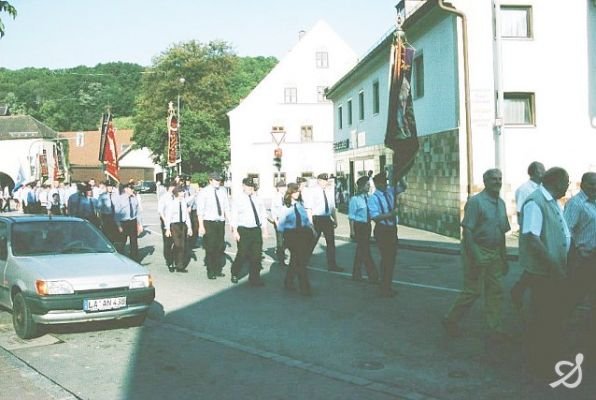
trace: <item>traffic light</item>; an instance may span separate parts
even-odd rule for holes
[[[281,165],[282,149],[280,148],[276,148],[274,151],[273,165],[276,167],[278,171],[281,170]]]

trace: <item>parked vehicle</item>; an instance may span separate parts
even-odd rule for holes
[[[135,185],[134,190],[138,193],[155,193],[156,191],[156,182],[152,181],[140,181]]]
[[[37,336],[41,325],[130,318],[129,322],[138,325],[143,323],[155,296],[151,275],[138,263],[117,252],[114,247],[96,227],[82,219],[64,216],[1,215],[0,220],[0,305],[11,310],[14,330],[19,337],[26,339]]]

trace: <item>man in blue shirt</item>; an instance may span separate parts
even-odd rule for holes
[[[142,227],[138,223],[137,219],[139,216],[139,203],[134,191],[134,183],[130,183],[124,186],[123,191],[115,205],[116,223],[120,234],[122,234],[121,253],[123,250],[126,243],[129,237],[130,243],[130,258],[137,261],[139,256],[138,247],[138,234]]]
[[[368,203],[370,201],[368,193],[370,188],[368,176],[362,176],[357,181],[357,194],[350,199],[348,216],[357,245],[353,267],[352,280],[362,280],[362,265],[364,265],[367,271],[369,281],[374,282],[378,282],[378,274],[371,255],[370,248],[371,220]]]
[[[397,245],[398,241],[397,232],[397,207],[395,207],[394,194],[394,190],[387,187],[387,175],[383,172],[374,176],[373,180],[376,188],[368,203],[371,219],[375,222],[374,235],[381,255],[380,270],[381,276],[380,293],[382,297],[392,297],[397,293],[391,288],[397,251]]]

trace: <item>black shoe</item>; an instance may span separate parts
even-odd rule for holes
[[[265,286],[264,282],[260,279],[256,280],[249,280],[249,285],[255,287],[260,287]]]
[[[231,278],[231,282],[235,284],[236,284],[240,281],[239,280],[238,276],[234,275],[232,275]]]
[[[330,268],[329,266],[328,271],[333,272],[343,272],[344,270],[345,269],[336,265],[331,267]]]
[[[216,272],[215,275],[217,277],[224,277],[226,276],[223,272],[219,271],[220,272]]]
[[[170,273],[171,273],[175,272],[175,268],[171,265],[169,265],[167,266]]]
[[[210,272],[208,272],[207,275],[208,279],[212,280],[216,279],[216,277],[214,273]]]
[[[176,269],[177,272],[182,273],[188,273],[188,270],[186,268],[182,268],[180,269]]]

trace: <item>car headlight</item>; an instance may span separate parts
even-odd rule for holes
[[[36,280],[35,285],[37,294],[44,296],[49,295],[72,294],[74,293],[74,289],[70,283],[66,281],[52,281]]]
[[[144,288],[152,287],[153,286],[152,279],[151,275],[147,274],[149,275],[139,275],[133,276],[131,280],[129,285],[129,289]]]

